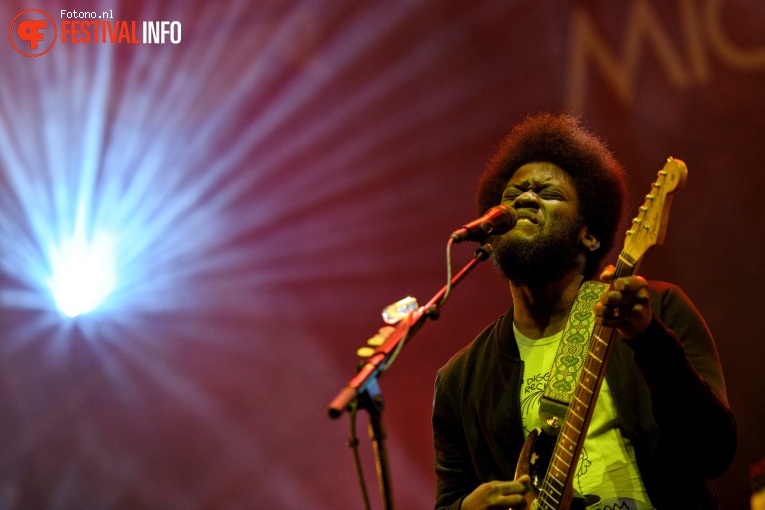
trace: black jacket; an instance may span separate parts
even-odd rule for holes
[[[652,503],[658,509],[717,509],[718,505],[715,490],[710,480],[721,476],[732,462],[736,447],[736,423],[728,405],[723,376],[714,342],[703,320],[691,302],[678,287],[660,282],[650,282],[654,318],[648,329],[637,338],[628,341],[617,339],[607,369],[606,377],[626,436],[633,441],[639,470]],[[442,368],[436,378],[433,414],[433,426],[437,482],[436,509],[459,509],[462,499],[481,483],[493,480],[512,480],[524,439],[520,411],[520,390],[523,367],[513,333],[511,308]]]

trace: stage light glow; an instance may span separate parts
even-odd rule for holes
[[[372,190],[383,172],[402,165],[415,166],[421,151],[389,150],[404,140],[403,126],[417,125],[440,110],[440,100],[461,101],[461,83],[446,82],[406,101],[403,115],[385,105],[393,93],[412,84],[422,61],[442,49],[438,41],[428,41],[398,64],[369,79],[345,81],[348,73],[355,76],[370,51],[378,51],[417,5],[361,9],[349,4],[342,16],[305,3],[254,11],[249,3],[233,0],[219,4],[201,3],[194,24],[181,8],[156,13],[156,3],[145,2],[136,19],[183,19],[184,43],[178,46],[59,45],[43,60],[10,59],[6,65],[16,71],[0,75],[0,277],[0,306],[16,323],[0,344],[0,350],[14,359],[33,353],[62,371],[92,352],[96,361],[86,372],[96,382],[102,372],[109,385],[89,387],[89,392],[108,392],[115,405],[130,410],[159,395],[193,418],[187,438],[211,438],[228,450],[214,477],[195,488],[194,500],[210,502],[249,463],[257,469],[284,474],[267,488],[290,506],[293,488],[302,479],[266,463],[269,453],[252,423],[233,422],[231,410],[216,402],[217,392],[199,381],[223,367],[227,349],[254,352],[268,364],[275,324],[282,322],[301,330],[308,308],[292,294],[295,286],[317,288],[316,280],[376,269],[368,259],[334,258],[322,268],[306,263],[305,245],[315,252],[348,253],[358,240],[336,225],[345,222],[350,210],[373,221],[391,206],[388,201],[358,207],[338,199],[350,190]],[[47,441],[45,427],[26,424],[6,462],[22,459]],[[85,400],[60,399],[80,422],[98,431],[108,429]],[[37,399],[15,398],[34,410],[16,413],[35,423],[60,423],[67,415],[44,409]],[[292,353],[314,349],[317,361],[323,356],[310,333],[291,338],[291,350],[278,349],[279,363],[292,363]],[[176,507],[189,507],[189,502],[158,483],[156,490]],[[376,112],[374,122],[362,131],[356,123],[360,113]],[[314,26],[318,31],[296,47],[294,35]],[[258,420],[269,426],[281,411],[274,409]],[[200,368],[194,365],[198,352],[213,353]],[[128,461],[120,474],[131,481],[135,476]],[[253,387],[270,388],[266,371]],[[64,492],[70,479],[63,475],[54,487]],[[322,26],[340,26],[323,39]],[[140,474],[141,488],[156,482]],[[144,462],[136,452],[133,465]]]
[[[93,322],[129,324],[141,314],[240,305],[218,295],[253,294],[252,285],[265,285],[284,276],[279,271],[236,274],[257,259],[270,266],[274,261],[258,244],[231,249],[231,241],[262,231],[283,212],[287,194],[291,209],[309,208],[317,201],[374,177],[374,172],[346,173],[358,157],[386,143],[392,135],[370,130],[369,135],[333,144],[332,136],[360,110],[371,108],[417,69],[417,62],[436,48],[431,44],[393,70],[361,86],[340,105],[320,114],[277,142],[271,137],[301,116],[332,83],[334,70],[353,65],[406,15],[406,11],[354,11],[347,29],[330,39],[315,58],[299,65],[290,33],[313,22],[310,8],[285,8],[280,17],[259,19],[262,29],[238,33],[238,45],[227,47],[247,11],[246,4],[234,2],[226,16],[215,16],[215,37],[189,37],[182,47],[59,46],[49,59],[33,62],[37,94],[30,94],[27,82],[9,74],[0,93],[0,162],[7,185],[0,188],[0,213],[8,221],[0,230],[4,252],[0,265],[21,284],[22,289],[0,288],[0,305],[47,312],[57,308],[64,318],[89,314],[88,323],[79,321],[79,331],[93,331]],[[304,168],[299,172],[283,173],[296,159],[325,143],[333,177]],[[256,203],[245,197],[279,174],[278,192],[260,193]],[[270,90],[279,90],[267,102],[248,99]],[[140,18],[157,18],[151,6],[144,6]],[[258,105],[245,120],[242,104]],[[208,90],[226,90],[211,102]],[[193,70],[198,80],[184,79]],[[36,144],[18,143],[21,139],[36,140]],[[311,193],[293,193],[298,189],[311,189]],[[241,167],[253,165],[252,171],[242,172]],[[372,18],[377,31],[368,30]],[[215,288],[202,288],[201,281]]]
[[[73,317],[93,311],[105,300],[114,289],[117,283],[115,261],[114,244],[110,234],[103,232],[97,232],[90,241],[80,227],[72,237],[64,240],[60,246],[52,246],[49,253],[52,275],[48,283],[57,306],[67,317]]]

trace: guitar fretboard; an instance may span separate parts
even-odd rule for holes
[[[583,437],[585,435],[593,414],[596,399],[605,376],[607,361],[613,346],[616,333],[613,329],[596,324],[593,332],[590,346],[583,365],[562,427],[536,504],[540,510],[556,510],[560,508],[567,482],[572,476],[584,442]],[[620,255],[613,278],[619,278],[633,274],[635,266]]]
[[[544,510],[568,510],[572,498],[571,482],[592,416],[599,391],[605,376],[607,362],[613,347],[616,334],[614,330],[597,324],[594,329],[587,355],[584,362],[546,473],[537,498],[533,500],[532,508]],[[687,178],[687,168],[682,161],[670,157],[658,176],[632,224],[627,234],[624,247],[615,266],[614,279],[634,275],[645,251],[651,246],[662,243],[665,234],[672,194],[684,186]]]

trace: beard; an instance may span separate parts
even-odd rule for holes
[[[492,238],[491,243],[494,248],[491,257],[494,266],[515,286],[526,286],[539,288],[563,278],[576,264],[581,251],[579,240],[579,234],[582,224],[579,218],[557,219],[550,229],[529,238],[523,238],[508,235]]]

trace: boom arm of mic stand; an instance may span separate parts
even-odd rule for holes
[[[359,371],[329,404],[328,411],[329,416],[334,419],[338,418],[369,384],[376,380],[385,367],[392,354],[401,342],[414,335],[424,323],[425,319],[429,317],[437,319],[439,311],[438,305],[450,285],[446,285],[425,305],[416,310],[410,317],[401,321],[395,330],[382,345],[377,348],[373,354]],[[478,263],[488,258],[492,248],[486,243],[477,250],[473,259],[458,273],[451,280],[451,287],[456,286]]]

